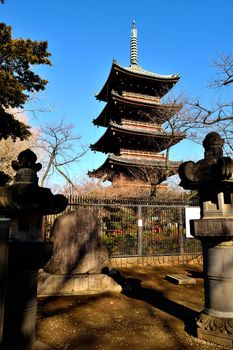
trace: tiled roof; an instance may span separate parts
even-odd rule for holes
[[[148,159],[142,158],[141,159],[137,158],[127,157],[117,156],[113,154],[109,154],[108,159],[109,162],[112,162],[124,165],[135,165],[153,167],[165,167],[165,161]],[[178,168],[182,161],[169,161],[168,165],[174,168]]]
[[[115,175],[114,174],[124,173],[125,174],[127,173],[127,169],[132,169],[132,172],[134,168],[136,172],[142,170],[142,177],[145,171],[149,172],[148,174],[152,172],[156,172],[156,168],[158,171],[158,175],[161,171],[166,170],[166,166],[165,161],[159,161],[143,159],[136,159],[124,157],[116,156],[110,153],[108,157],[105,161],[99,168],[93,170],[88,172],[89,177],[95,177],[99,178],[103,177],[108,180],[112,181]],[[169,161],[168,165],[169,165],[168,171],[170,176],[176,174],[179,166],[183,162],[173,161]],[[132,176],[131,170],[126,176]],[[163,181],[165,178],[162,176],[159,182]]]
[[[164,80],[168,80],[166,79],[173,80],[177,80],[181,77],[180,76],[179,74],[165,75],[155,73],[142,69],[140,66],[136,65],[132,65],[128,67],[123,67],[118,64],[115,62],[119,67],[123,68],[128,71],[139,75],[148,76],[161,79]]]
[[[139,66],[134,64],[128,67],[124,67],[120,65],[114,60],[108,77],[101,91],[96,94],[96,98],[103,101],[107,101],[112,89],[122,89],[123,85],[122,87],[120,81],[123,76],[129,84],[126,87],[128,91],[129,87],[133,92],[147,91],[150,95],[162,97],[176,84],[180,77],[180,74],[165,75],[154,73],[143,69]],[[131,88],[129,85],[131,81],[135,85]]]
[[[161,129],[156,128],[155,130],[147,129],[143,127],[138,127],[127,125],[120,125],[114,122],[110,122],[109,126],[105,132],[95,143],[90,145],[91,150],[98,151],[106,153],[117,153],[119,146],[118,140],[122,135],[125,147],[131,140],[137,148],[135,144],[137,138],[137,140],[141,139],[140,150],[143,144],[146,152],[149,146],[151,151],[162,151],[168,147],[168,145],[172,146],[178,142],[185,137],[185,134],[181,133],[174,134],[165,132]]]

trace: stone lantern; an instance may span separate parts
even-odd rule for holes
[[[233,348],[233,160],[228,157],[223,157],[223,153],[222,149],[224,141],[218,133],[213,132],[206,135],[203,144],[205,151],[205,157],[196,163],[189,161],[182,164],[179,169],[179,173],[181,180],[181,186],[186,189],[197,190],[199,194],[201,210],[201,219],[191,221],[191,232],[194,237],[200,240],[202,244],[203,258],[204,286],[205,300],[204,309],[197,320],[196,324],[198,337],[218,344]]]
[[[43,267],[50,257],[52,253],[52,242],[42,240],[42,221],[44,215],[58,213],[64,210],[67,204],[67,199],[62,195],[53,195],[49,188],[39,187],[37,173],[41,168],[41,164],[36,163],[37,157],[31,150],[27,149],[19,154],[18,160],[12,162],[12,166],[16,173],[11,185],[1,183],[0,190],[0,272],[1,279],[0,298],[0,349],[9,350],[21,350],[48,349],[37,342],[35,338],[35,327],[37,304],[37,274],[39,269]]]

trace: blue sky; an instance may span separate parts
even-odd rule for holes
[[[40,67],[39,71],[49,82],[45,93],[41,94],[34,108],[50,109],[54,111],[37,114],[41,121],[53,121],[63,118],[66,123],[73,123],[75,127],[75,133],[80,135],[84,144],[94,143],[103,133],[104,129],[95,127],[91,121],[98,116],[104,105],[95,99],[95,95],[102,87],[109,73],[113,57],[123,66],[129,66],[130,30],[134,19],[138,30],[138,64],[147,70],[162,74],[181,73],[181,78],[176,88],[177,95],[181,91],[190,96],[198,97],[203,101],[209,103],[210,96],[206,87],[209,80],[214,77],[215,71],[211,61],[219,54],[229,54],[232,50],[233,27],[232,22],[233,4],[232,0],[166,0],[162,1],[152,0],[137,1],[123,0],[114,1],[108,0],[70,0],[66,1],[44,0],[37,1],[25,0],[7,0],[4,6],[0,6],[1,21],[13,27],[13,37],[30,38],[36,40],[48,40],[53,67]],[[106,156],[89,151],[86,155],[72,171],[80,178],[88,171],[101,165]],[[173,159],[197,159],[201,157],[200,148],[185,141],[174,147],[172,155]]]

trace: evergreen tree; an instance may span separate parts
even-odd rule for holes
[[[51,55],[47,51],[47,41],[33,41],[29,39],[12,39],[12,28],[3,23],[0,23],[0,139],[7,139],[10,135],[15,140],[18,138],[22,140],[27,138],[31,135],[29,126],[15,119],[13,114],[9,113],[9,109],[16,108],[22,108],[27,101],[31,93],[40,91],[45,89],[47,82],[32,70],[33,66],[44,64],[51,65],[51,61],[47,58]]]

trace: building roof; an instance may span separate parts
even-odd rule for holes
[[[99,168],[87,173],[90,177],[99,178],[106,180],[112,181],[113,179],[121,174],[132,178],[140,178],[140,180],[148,182],[149,177],[152,177],[156,174],[158,174],[158,183],[160,183],[166,179],[169,176],[176,174],[179,166],[182,162],[173,161],[169,161],[167,168],[165,161],[158,160],[140,159],[134,159],[127,157],[118,156],[110,154],[103,164]]]
[[[166,163],[165,159],[163,160],[156,160],[141,158],[142,159],[137,158],[127,157],[117,156],[113,154],[110,154],[108,157],[108,161],[112,162],[110,163],[120,164],[140,166],[153,167],[153,168],[156,167],[163,168],[167,165],[164,164]],[[173,168],[178,168],[179,166],[182,162],[176,161],[169,161],[169,166]]]
[[[128,67],[124,67],[120,65],[114,60],[108,77],[102,89],[96,96],[98,100],[106,101],[107,102],[110,96],[112,90],[122,92],[122,90],[142,93],[153,96],[157,96],[162,97],[176,84],[180,77],[178,74],[168,75],[163,75],[151,72],[143,69],[137,65],[132,65]]]
[[[180,78],[180,74],[164,75],[160,74],[149,71],[142,68],[138,63],[138,55],[137,32],[135,21],[134,20],[132,27],[131,33],[130,50],[130,67],[124,67],[117,63],[116,60],[113,60],[112,66],[108,77],[101,91],[96,95],[97,99],[102,100],[107,102],[110,96],[112,90],[121,91],[125,90],[130,91],[145,93],[149,95],[162,97],[167,93]]]
[[[112,91],[108,102],[98,117],[93,120],[93,124],[96,125],[106,127],[108,126],[111,120],[115,121],[119,123],[121,118],[133,120],[137,120],[159,124],[160,125],[171,118],[175,114],[182,108],[182,104],[175,104],[170,103],[162,104],[157,100],[151,98],[150,96],[137,94],[129,95],[125,94],[121,95],[114,91]]]
[[[105,153],[119,153],[119,149],[121,148],[148,150],[156,152],[160,152],[164,150],[169,146],[175,145],[178,142],[185,137],[185,133],[177,133],[177,134],[165,132],[162,128],[158,127],[153,130],[142,127],[138,127],[127,125],[120,125],[114,122],[110,122],[109,126],[105,132],[96,143],[90,146],[91,150],[95,151],[99,151]]]

